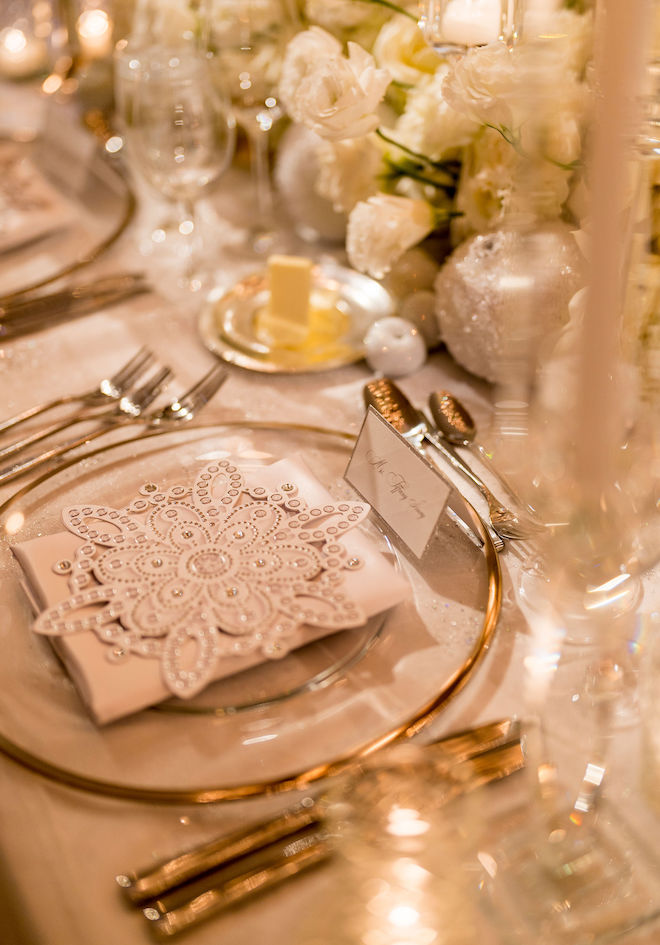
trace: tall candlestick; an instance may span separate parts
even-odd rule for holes
[[[629,143],[635,127],[635,98],[641,88],[641,75],[648,32],[650,0],[602,0],[596,40],[596,70],[598,89],[593,149],[591,155],[591,229],[590,284],[580,343],[578,366],[578,395],[575,407],[576,445],[574,456],[574,475],[586,494],[598,499],[612,482],[616,457],[621,438],[620,394],[617,388],[620,364],[620,333],[622,318],[625,250],[622,224]]]

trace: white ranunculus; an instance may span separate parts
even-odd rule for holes
[[[375,130],[379,123],[376,111],[390,82],[389,73],[376,67],[373,57],[357,44],[348,42],[348,57],[342,56],[339,42],[317,26],[299,34],[289,43],[283,64],[280,93],[284,105],[293,120],[305,124],[322,137],[335,140],[358,137]]]
[[[448,157],[452,152],[469,144],[480,127],[475,121],[453,109],[445,100],[442,89],[444,79],[450,69],[447,65],[441,65],[434,75],[423,78],[415,88],[409,92],[404,111],[396,123],[394,137],[409,148],[425,155],[433,160],[440,160]]]
[[[434,224],[433,212],[429,204],[423,201],[379,193],[354,207],[349,216],[346,247],[351,266],[376,278],[382,278],[406,250],[420,242],[432,231]]]
[[[426,42],[416,22],[407,17],[400,15],[392,18],[380,30],[373,47],[373,54],[377,64],[388,70],[394,80],[409,85],[415,85],[423,76],[432,75],[442,62],[441,58]]]
[[[376,176],[381,165],[381,150],[371,136],[364,136],[359,138],[337,141],[324,140],[320,139],[317,154],[319,165],[319,174],[316,186],[318,193],[330,201],[336,211],[349,212],[359,201],[364,200],[376,193],[378,189]]]

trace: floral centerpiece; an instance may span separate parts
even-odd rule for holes
[[[454,250],[435,280],[436,313],[441,337],[459,361],[479,375],[495,380],[494,364],[501,339],[501,322],[511,291],[493,282],[520,248],[515,234],[524,226],[542,235],[542,255],[553,263],[540,281],[539,336],[565,322],[568,301],[580,286],[586,187],[582,161],[591,113],[590,63],[593,40],[593,14],[583,3],[567,0],[548,12],[527,11],[522,41],[513,45],[498,41],[471,48],[462,56],[443,57],[426,42],[418,21],[418,4],[405,2],[398,6],[385,0],[306,0],[302,10],[305,26],[287,46],[280,83],[280,97],[294,125],[305,127],[305,144],[315,165],[314,198],[322,197],[346,220],[346,251],[353,267],[383,279],[412,246],[429,246],[439,266],[448,251]]]

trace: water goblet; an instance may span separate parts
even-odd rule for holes
[[[237,121],[247,137],[257,216],[257,223],[252,232],[252,245],[255,252],[264,253],[273,249],[277,236],[270,163],[270,138],[273,127],[284,114],[278,99],[278,82],[286,44],[296,30],[296,20],[289,0],[204,0],[203,13],[206,46],[215,72],[225,83]]]
[[[201,289],[205,281],[200,254],[203,249],[196,212],[196,203],[220,178],[230,163],[235,141],[235,124],[228,102],[212,77],[207,59],[192,48],[156,46],[145,50],[141,54],[140,67],[131,83],[131,116],[128,142],[130,158],[144,179],[156,193],[172,203],[175,211],[175,228],[180,238],[177,254],[184,257],[184,269],[179,281],[180,285],[192,291]]]

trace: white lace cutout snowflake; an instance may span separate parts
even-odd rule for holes
[[[250,470],[250,483],[239,468],[225,460],[206,465],[192,485],[177,485],[164,492],[154,483],[143,484],[136,499],[123,509],[89,504],[66,508],[61,515],[66,528],[83,540],[72,560],[54,563],[54,571],[67,574],[71,596],[40,614],[35,623],[35,631],[53,637],[92,630],[109,648],[109,659],[122,659],[132,654],[160,660],[165,684],[174,694],[189,698],[214,678],[218,659],[257,652],[274,659],[288,653],[294,633],[303,625],[339,629],[362,625],[366,618],[359,605],[345,594],[342,572],[360,567],[361,561],[348,553],[340,537],[365,519],[369,506],[346,501],[309,508],[295,484],[287,481],[274,490],[258,482],[259,470]]]

